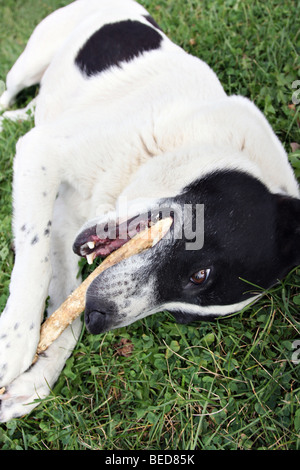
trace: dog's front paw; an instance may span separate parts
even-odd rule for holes
[[[5,388],[5,393],[0,396],[0,422],[5,422],[13,418],[23,416],[35,408],[39,403],[38,399],[42,399],[48,396],[75,344],[81,329],[81,322],[79,317],[73,324],[73,326],[64,331],[60,337],[50,346],[44,354],[39,356],[38,360],[25,372],[18,377]]]
[[[6,422],[12,419],[26,415],[36,407],[39,403],[37,400],[45,397],[49,394],[50,390],[48,385],[45,379],[39,383],[34,380],[31,371],[29,371],[16,378],[9,386],[6,390],[4,394],[0,395],[0,422]]]
[[[22,373],[30,367],[36,351],[39,335],[40,325],[35,325],[33,322],[28,324],[27,322],[24,324],[15,316],[8,314],[4,311],[0,318],[0,387],[6,386]]]

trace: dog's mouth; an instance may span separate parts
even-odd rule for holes
[[[114,221],[106,222],[108,223],[94,225],[82,231],[77,237],[73,245],[73,251],[78,255],[86,258],[89,264],[92,264],[96,257],[104,258],[122,246],[138,233],[145,229],[150,227],[163,218],[161,213],[158,210],[156,213],[150,212],[127,220],[119,224]]]

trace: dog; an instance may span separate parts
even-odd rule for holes
[[[0,319],[0,386],[6,389],[1,398],[0,418],[2,422],[27,413],[35,407],[34,399],[46,397],[77,342],[82,326],[79,318],[58,338],[35,364],[31,366],[39,338],[40,327],[48,295],[47,315],[51,314],[81,282],[77,277],[79,256],[86,257],[91,264],[97,256],[105,256],[120,246],[143,226],[149,226],[167,212],[174,221],[167,235],[150,249],[119,263],[99,275],[89,287],[86,297],[85,322],[90,333],[96,334],[127,325],[152,313],[168,310],[179,323],[215,318],[239,311],[254,301],[300,262],[300,212],[299,187],[283,148],[266,119],[253,103],[241,96],[227,96],[215,74],[208,65],[171,42],[144,7],[132,0],[78,0],[51,14],[36,27],[24,51],[7,75],[7,87],[0,99],[2,109],[8,108],[22,89],[37,83],[41,85],[35,104],[35,127],[18,141],[14,163],[13,192],[13,224],[15,262],[11,278],[9,299]],[[16,111],[8,111],[2,117],[13,119]]]

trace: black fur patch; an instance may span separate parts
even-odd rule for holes
[[[286,222],[278,207],[278,196],[273,194],[259,181],[250,175],[238,171],[224,170],[207,175],[186,187],[183,192],[172,200],[161,200],[162,206],[169,207],[173,201],[180,206],[204,204],[204,247],[199,250],[185,250],[185,237],[165,246],[165,263],[162,256],[155,266],[155,274],[157,281],[157,303],[161,305],[168,302],[181,302],[183,310],[185,304],[187,313],[175,312],[174,315],[177,321],[203,320],[205,318],[199,314],[189,314],[188,306],[192,304],[200,306],[229,305],[241,302],[277,283],[278,279],[282,279],[290,269],[297,265],[299,259],[294,250],[299,247],[300,233],[296,237],[295,220],[299,220],[300,201],[288,197],[287,206],[283,211],[286,215]],[[197,286],[189,281],[192,274],[200,270],[210,268],[209,278],[203,285]],[[289,227],[289,233],[285,232],[285,228]]]
[[[155,50],[159,48],[163,37],[153,28],[138,21],[127,20],[115,23],[107,24],[101,28],[91,36],[80,50],[75,60],[76,64],[83,73],[89,77],[108,69],[113,66],[121,66],[122,62],[129,62],[143,53],[147,51]]]
[[[151,15],[146,15],[144,16],[147,21],[153,26],[161,31],[162,31],[162,30],[158,24],[156,22]]]

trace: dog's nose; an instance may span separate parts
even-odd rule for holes
[[[99,299],[98,296],[91,293],[89,288],[86,298],[85,315],[85,323],[88,330],[91,334],[99,334],[109,330],[116,319],[115,316],[115,307],[114,303],[104,298]]]
[[[99,334],[105,331],[106,319],[106,314],[97,310],[88,310],[86,307],[85,314],[85,323],[88,330],[91,334]]]

